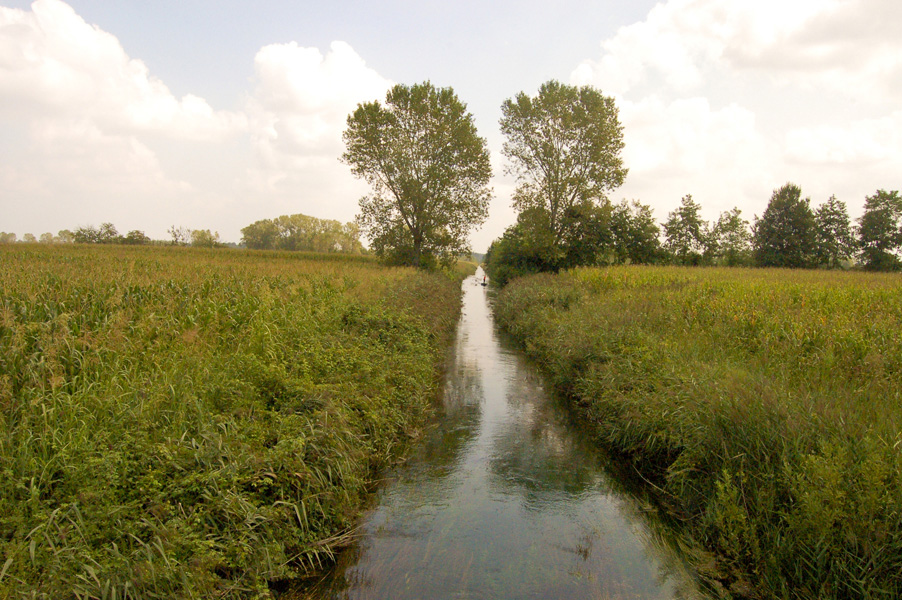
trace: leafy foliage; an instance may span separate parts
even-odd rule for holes
[[[151,239],[145,235],[143,231],[137,230],[132,230],[122,239],[122,243],[128,245],[145,245],[151,243]]]
[[[651,207],[636,200],[630,202],[625,200],[613,207],[611,222],[613,249],[617,263],[650,264],[660,261],[662,253],[659,237],[660,229],[654,219]]]
[[[220,243],[220,237],[218,232],[214,233],[208,229],[206,230],[191,230],[191,244],[193,247],[208,248],[212,248],[217,247]]]
[[[856,245],[845,203],[837,199],[834,194],[815,211],[816,237],[816,251],[818,263],[833,268],[841,268],[854,254]]]
[[[358,223],[371,242],[371,248],[390,263],[423,267],[452,264],[461,256],[469,254],[468,233],[487,218],[491,191],[487,186],[492,173],[486,141],[477,135],[472,116],[451,88],[437,88],[427,82],[412,86],[396,85],[387,94],[384,106],[377,101],[361,104],[348,119],[344,139],[347,148],[342,158],[356,176],[365,180],[373,189],[373,195],[361,199]]]
[[[815,254],[816,232],[814,215],[810,209],[809,200],[801,198],[801,190],[796,184],[788,183],[774,192],[764,213],[760,219],[756,219],[753,229],[753,245],[756,264],[763,267],[805,268],[814,266],[816,262]]]
[[[636,201],[630,203],[625,201],[615,207],[606,200],[599,204],[585,203],[568,208],[565,212],[561,224],[562,237],[557,243],[553,241],[548,223],[548,212],[541,209],[528,209],[520,214],[516,224],[490,246],[486,259],[486,271],[495,283],[502,285],[512,279],[523,275],[549,271],[553,272],[579,266],[621,263],[652,263],[661,260],[662,253],[658,237],[659,229],[652,216],[651,208]]]
[[[251,249],[299,251],[361,253],[363,249],[359,239],[359,227],[354,223],[343,224],[335,220],[325,220],[301,214],[295,214],[257,221],[242,229],[242,244]]]
[[[75,243],[88,243],[107,244],[120,243],[122,239],[113,223],[105,222],[98,228],[91,226],[80,227],[73,233]]]
[[[691,195],[686,195],[681,202],[681,206],[668,215],[668,219],[663,226],[665,237],[664,249],[675,264],[688,265],[697,265],[702,263],[704,257],[707,253],[709,238],[708,224],[700,216],[701,207],[693,200]]]
[[[859,220],[858,231],[861,249],[860,253],[866,269],[883,271],[898,270],[902,265],[898,253],[902,245],[902,198],[897,191],[878,190],[874,195],[866,198],[864,214]]]
[[[741,217],[741,212],[737,207],[721,214],[711,231],[708,250],[714,264],[725,266],[749,266],[751,262],[751,245],[752,235],[747,221]]]
[[[556,257],[551,251],[553,247],[548,240],[536,235],[528,226],[528,221],[518,219],[517,223],[506,230],[502,237],[493,241],[488,250],[484,261],[486,273],[491,277],[493,282],[502,286],[512,279],[526,275],[544,271],[553,270]]]
[[[519,182],[513,203],[519,212],[545,212],[545,225],[553,245],[562,244],[568,233],[568,218],[572,223],[573,211],[585,211],[606,198],[606,193],[621,186],[627,172],[622,163],[623,134],[614,100],[589,86],[576,87],[550,81],[541,86],[536,97],[531,97],[522,92],[502,104],[501,132],[507,137],[502,152],[510,161],[507,171],[515,175]]]

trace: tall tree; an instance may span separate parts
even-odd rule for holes
[[[866,197],[864,212],[857,227],[861,256],[867,270],[898,270],[902,265],[898,253],[902,245],[902,229],[899,224],[902,219],[902,198],[897,191],[878,190],[873,196]]]
[[[374,194],[361,199],[358,223],[371,242],[373,250],[389,262],[427,267],[451,263],[462,254],[469,254],[468,237],[471,230],[485,222],[491,191],[488,185],[491,174],[490,156],[485,140],[478,136],[472,116],[451,88],[436,88],[429,82],[410,86],[396,85],[387,93],[384,106],[377,101],[361,104],[348,118],[343,138],[347,148],[342,158],[356,176],[370,183]]]
[[[834,268],[841,268],[843,263],[851,258],[855,251],[855,242],[849,217],[845,203],[837,199],[833,194],[828,200],[819,206],[815,212],[816,238],[816,253],[819,264]]]
[[[568,213],[576,209],[585,212],[579,205],[595,205],[606,198],[606,193],[621,186],[628,171],[622,165],[623,132],[614,100],[589,86],[576,87],[550,81],[541,86],[537,96],[531,97],[522,92],[502,104],[501,130],[507,139],[503,146],[503,154],[511,161],[505,171],[517,177],[518,185],[514,197],[514,206],[518,211],[537,210],[546,212],[548,227],[553,244],[559,244],[566,233]]]
[[[74,242],[79,243],[99,243],[100,239],[100,233],[98,229],[92,225],[79,227],[75,231],[73,235]]]
[[[280,248],[280,233],[279,228],[273,220],[269,219],[263,219],[255,222],[241,229],[242,237],[242,242],[248,249],[265,250],[269,250]]]
[[[708,245],[709,231],[709,224],[700,217],[701,206],[693,200],[691,195],[687,195],[682,199],[680,207],[668,214],[668,219],[663,226],[665,237],[664,248],[676,264],[689,265],[697,265],[702,262]]]
[[[749,222],[742,218],[740,208],[735,208],[730,211],[723,212],[714,225],[711,232],[708,251],[716,264],[727,266],[743,266],[751,263],[751,244],[752,236],[749,226]]]
[[[625,200],[613,207],[610,226],[614,253],[618,262],[640,264],[648,264],[658,262],[662,253],[659,237],[660,229],[654,219],[651,207],[636,200],[629,202]]]
[[[760,266],[769,267],[806,268],[815,265],[815,222],[808,198],[802,199],[800,186],[789,183],[774,191],[770,201],[761,218],[756,220],[753,230],[754,261]]]
[[[111,222],[102,223],[98,231],[97,243],[109,244],[120,243],[121,238],[116,227]]]
[[[191,240],[191,231],[188,227],[180,226],[178,227],[173,225],[166,231],[171,235],[171,240],[170,244],[174,246],[187,246]]]
[[[220,242],[220,237],[218,232],[212,232],[208,229],[206,230],[192,230],[190,235],[191,237],[191,245],[195,247],[210,248],[215,248]]]

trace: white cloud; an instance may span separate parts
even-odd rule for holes
[[[213,110],[204,99],[190,95],[177,100],[162,81],[151,76],[143,62],[129,57],[114,36],[86,23],[72,8],[58,0],[36,0],[29,11],[0,8],[0,119],[5,135],[0,141],[0,186],[4,191],[0,200],[0,214],[9,215],[9,226],[36,231],[70,229],[79,225],[112,221],[124,229],[138,228],[161,238],[168,226],[196,213],[196,199],[211,197],[198,189],[207,187],[171,173],[158,154],[160,146],[176,144],[219,144],[246,130],[247,120],[244,114]],[[217,205],[208,205],[206,213],[215,213]]]
[[[146,230],[160,236],[197,192],[189,183],[173,179],[165,173],[153,151],[134,136],[108,135],[88,120],[37,119],[29,125],[30,142],[0,168],[0,189],[5,190],[0,200],[0,213],[13,216],[28,230],[36,234],[89,224],[112,221],[124,231],[132,229]]]
[[[343,148],[341,137],[348,115],[361,102],[382,99],[391,83],[366,65],[348,44],[334,41],[325,57],[317,48],[304,48],[293,42],[289,44],[270,45],[260,49],[255,58],[255,67],[258,83],[250,109],[254,116],[256,142],[264,158],[269,159],[276,155],[303,156],[339,152]]]
[[[246,106],[239,112],[216,110],[203,98],[191,94],[176,99],[164,82],[153,76],[142,61],[128,56],[115,36],[85,22],[71,7],[59,0],[36,0],[29,11],[0,7],[0,121],[7,136],[0,140],[1,214],[13,214],[21,229],[58,229],[112,220],[123,228],[143,228],[152,236],[165,237],[166,228],[172,224],[221,230],[226,238],[237,242],[240,228],[255,220],[297,211],[328,218],[352,219],[365,189],[338,160],[343,148],[341,137],[347,115],[361,102],[382,98],[391,83],[367,66],[347,43],[335,42],[326,54],[294,43],[265,46],[255,57],[256,88],[249,93]]]
[[[620,196],[639,199],[655,207],[657,218],[662,218],[677,205],[684,194],[692,194],[702,205],[711,218],[742,203],[740,198],[747,195],[756,196],[766,192],[767,184],[762,174],[772,170],[771,148],[756,126],[755,114],[737,104],[714,110],[706,98],[696,97],[666,102],[654,95],[635,102],[621,99],[618,103],[625,132],[624,162],[630,170],[624,187],[616,192]],[[747,211],[756,207],[746,206]]]
[[[895,26],[902,20],[902,5],[895,0],[761,0],[754,2],[738,2],[734,0],[671,0],[655,7],[645,21],[621,28],[614,37],[602,43],[603,54],[600,59],[583,61],[575,70],[574,79],[581,83],[591,82],[610,93],[624,94],[644,83],[662,82],[677,94],[699,89],[714,78],[756,74],[790,87],[823,87],[870,101],[884,100],[902,86],[902,41]]]
[[[814,165],[849,164],[869,164],[891,161],[899,163],[902,156],[902,112],[898,111],[884,118],[859,120],[839,126],[835,125],[823,125],[815,127],[793,129],[787,133],[785,147],[787,160],[802,164]]]
[[[305,48],[293,43],[265,46],[255,56],[257,86],[248,108],[257,163],[249,171],[245,184],[249,190],[276,196],[283,206],[315,216],[351,220],[356,212],[358,198],[366,192],[366,186],[354,180],[348,167],[338,162],[344,148],[342,138],[348,116],[360,102],[382,100],[392,83],[367,66],[362,58],[345,42],[333,42],[325,56],[317,48]]]
[[[105,131],[127,133],[150,132],[179,139],[198,140],[220,140],[246,128],[246,119],[240,114],[213,110],[204,99],[190,95],[177,100],[162,81],[151,77],[142,61],[129,58],[115,37],[87,23],[66,4],[58,0],[36,0],[30,12],[0,7],[0,94],[4,99],[2,112],[32,116],[89,119]]]
[[[734,205],[744,209],[747,216],[764,209],[771,190],[792,179],[813,195],[845,194],[850,207],[879,186],[890,186],[902,163],[902,118],[897,110],[902,94],[902,40],[895,29],[902,18],[902,5],[895,0],[760,0],[752,2],[729,0],[670,0],[655,6],[644,21],[620,29],[614,37],[603,42],[601,57],[582,61],[571,74],[572,83],[593,85],[617,98],[625,131],[625,163],[632,170],[621,193],[651,203],[660,219],[676,206],[681,195],[691,192],[711,216]]]

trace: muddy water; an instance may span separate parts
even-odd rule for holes
[[[649,506],[609,476],[605,457],[593,448],[565,408],[547,394],[541,378],[511,342],[495,329],[482,273],[464,282],[464,312],[458,328],[455,356],[446,383],[442,423],[409,461],[390,473],[374,508],[364,520],[360,544],[343,556],[333,574],[314,588],[307,597],[346,599],[621,599],[655,599],[700,598],[678,555],[666,544]]]

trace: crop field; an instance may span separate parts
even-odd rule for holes
[[[682,521],[680,528],[693,552],[697,569],[736,598],[902,598],[902,278],[898,275],[807,271],[617,267],[529,277],[512,282],[498,295],[496,315],[547,369],[557,388],[568,393],[597,432],[599,443],[629,458],[639,473],[659,489],[662,504]]]
[[[270,587],[321,565],[348,539],[377,469],[393,461],[419,433],[439,391],[442,366],[460,310],[460,285],[451,276],[383,267],[365,258],[174,248],[0,245],[0,598],[87,598],[268,597]]]

